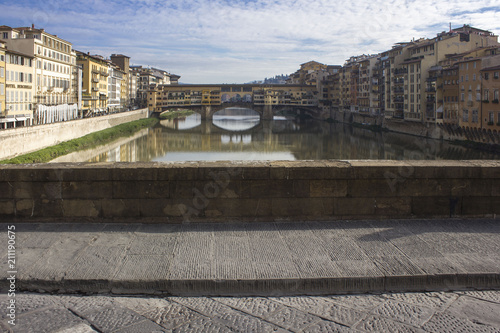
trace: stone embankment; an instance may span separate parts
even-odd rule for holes
[[[0,131],[0,140],[2,143],[2,148],[0,151],[0,160],[8,159],[17,156],[42,149],[62,142],[81,137],[88,134],[139,119],[148,118],[148,113],[147,109],[141,109],[127,112],[98,117],[81,119],[69,121],[29,127],[22,127],[14,129]]]
[[[0,217],[6,220],[100,220],[129,219],[136,221],[152,221],[172,223],[198,221],[202,222],[361,219],[440,217],[492,217],[500,213],[500,161],[303,161],[299,162],[229,162],[70,164],[0,165]]]
[[[457,141],[470,141],[492,145],[500,146],[500,133],[493,131],[489,131],[472,128],[465,128],[449,124],[443,124],[423,123],[419,121],[408,121],[394,118],[385,120],[384,116],[373,116],[373,115],[347,111],[342,112],[336,111],[330,111],[330,118],[339,122],[351,124],[362,124],[370,126],[376,126],[382,129],[394,132],[440,140]]]

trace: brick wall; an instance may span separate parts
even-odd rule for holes
[[[353,219],[413,218],[462,216],[467,217],[485,217],[500,213],[500,161],[432,161],[410,162],[386,161],[306,161],[302,162],[253,162],[165,163],[55,164],[0,166],[0,219],[6,222],[44,220],[52,221],[99,220],[181,223],[179,222],[216,221],[222,222],[251,221]]]

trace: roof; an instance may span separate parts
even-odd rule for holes
[[[489,67],[481,69],[481,71],[487,71],[500,70],[500,65],[497,66]]]
[[[34,56],[20,52],[7,49],[5,51],[6,53],[15,54],[31,58],[35,58]]]

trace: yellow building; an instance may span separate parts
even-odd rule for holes
[[[75,91],[75,86],[72,81],[74,80],[73,72],[76,56],[71,43],[54,35],[48,33],[43,29],[36,29],[34,26],[13,28],[6,26],[0,26],[0,38],[4,40],[9,50],[28,55],[33,58],[35,72],[34,83],[36,96],[34,103],[49,106],[76,103],[78,91]]]
[[[33,122],[33,109],[35,93],[34,76],[34,57],[14,51],[6,50],[5,54],[6,72],[5,70],[6,88],[6,107],[5,118],[2,119],[4,127],[9,128],[14,127],[31,125]]]
[[[492,131],[496,133],[500,132],[500,65],[486,67],[481,70],[483,92],[482,90],[482,116],[483,124],[482,128],[488,131]]]
[[[4,42],[0,41],[0,117],[4,117],[5,115],[5,101],[6,89],[5,85],[6,83],[5,78],[6,72],[5,51],[6,51],[5,44]]]
[[[90,115],[94,113],[100,113],[107,112],[108,92],[109,62],[102,57],[97,55],[92,55],[80,52],[77,51],[77,63],[82,69],[83,74],[82,83],[82,99],[83,103],[82,108],[84,115]]]
[[[301,106],[312,106],[317,105],[317,100],[315,97],[316,87],[304,85],[280,85],[236,84],[234,85],[162,85],[155,89],[151,89],[148,93],[148,107],[150,111],[161,112],[173,108],[189,108],[189,106],[198,106],[205,105],[216,106],[235,102],[248,103],[250,108],[252,103],[256,105],[278,105]]]

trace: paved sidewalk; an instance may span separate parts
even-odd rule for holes
[[[500,287],[500,220],[488,219],[448,219],[438,220],[345,221],[304,223],[205,224],[163,225],[153,224],[15,224],[15,268],[7,268],[8,224],[1,224],[0,248],[4,246],[0,275],[2,291],[9,290],[8,271],[15,270],[15,288],[22,291],[41,291],[67,293],[159,294],[189,296],[261,295],[266,296],[330,294],[397,291],[462,290],[467,288],[490,289]]]
[[[0,310],[0,331],[19,333],[91,333],[96,332],[137,333],[184,332],[312,332],[438,332],[442,333],[469,332],[500,333],[500,291],[466,291],[462,292],[390,293],[364,295],[324,296],[269,297],[158,297],[146,296],[138,297],[101,295],[97,296],[21,294],[16,295],[16,311],[15,326],[9,323],[5,310]],[[0,295],[0,309],[7,309],[9,298],[5,295]]]

